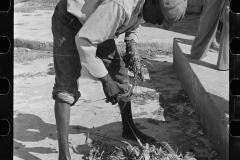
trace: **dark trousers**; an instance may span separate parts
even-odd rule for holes
[[[66,92],[70,94],[74,95],[75,101],[72,105],[74,105],[80,96],[80,92],[78,90],[78,86],[77,81],[80,76],[81,70],[81,66],[80,57],[76,46],[75,39],[76,34],[78,33],[82,26],[82,25],[75,16],[67,12],[67,0],[61,0],[56,7],[54,13],[52,17],[52,21],[53,45],[53,51],[54,65],[56,74],[55,81],[52,94],[54,99],[55,99],[57,92]],[[110,39],[98,45],[96,54],[103,62],[113,80],[114,80],[122,93],[126,92],[130,89],[128,76],[128,71],[121,57],[118,52],[114,39]]]

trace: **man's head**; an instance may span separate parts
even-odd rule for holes
[[[159,0],[145,0],[145,2],[143,8],[143,18],[145,22],[153,24],[157,24],[161,25],[163,23],[164,17],[162,12],[160,8],[160,4]]]
[[[145,3],[143,7],[143,18],[146,22],[154,24],[163,24],[163,28],[165,29],[169,29],[175,21],[177,21],[181,20],[184,16],[186,10],[187,4],[187,0],[145,0]]]

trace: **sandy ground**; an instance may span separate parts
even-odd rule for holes
[[[198,160],[216,160],[217,156],[205,134],[185,92],[182,89],[181,84],[176,75],[172,66],[172,56],[159,55],[150,61],[155,68],[148,66],[146,76],[145,74],[146,82],[135,88],[133,99],[133,113],[134,121],[138,128],[143,132],[154,137],[158,142],[167,141],[172,147],[180,149],[184,154],[188,151],[194,152]],[[58,159],[58,149],[56,129],[56,124],[54,114],[54,102],[51,97],[52,88],[54,83],[54,71],[52,58],[48,58],[32,60],[14,63],[14,160],[32,160],[36,159],[47,160],[54,160]],[[110,130],[104,143],[118,145],[117,140],[126,140],[121,137],[122,127],[118,106],[105,103],[102,99],[105,98],[100,82],[89,78],[85,70],[82,70],[82,76],[79,80],[80,85],[79,90],[82,95],[78,102],[71,108],[71,115],[69,139],[70,152],[73,160],[86,159],[89,149],[85,143],[86,135],[90,132],[90,138],[96,140],[102,139],[95,134],[103,135]],[[193,36],[196,34],[199,19],[199,15],[186,15],[184,19],[172,27],[171,31]],[[17,4],[21,6],[15,6],[15,12],[21,12],[28,13],[38,9],[51,10],[54,8],[55,2],[44,1],[44,5],[39,0],[36,0]],[[153,26],[149,24],[145,24],[142,26],[153,28],[161,28],[161,26]],[[23,51],[22,49],[16,49],[15,53],[19,53]],[[26,49],[24,52],[32,53],[33,51]],[[134,141],[127,141],[133,143],[137,143]],[[115,139],[115,141],[109,138]]]
[[[158,142],[167,141],[172,147],[180,149],[185,155],[186,151],[194,152],[198,160],[217,159],[216,153],[212,148],[189,101],[188,97],[182,89],[181,84],[176,75],[172,66],[172,57],[164,55],[156,55],[158,56],[150,61],[154,67],[148,66],[145,76],[146,80],[142,85],[134,88],[133,105],[133,111],[134,121],[138,128],[143,132],[154,137]],[[49,160],[56,160],[58,157],[58,148],[55,119],[54,114],[54,102],[51,97],[52,88],[54,83],[54,71],[52,58],[37,59],[32,61],[14,63],[14,160],[32,160],[36,159]],[[82,76],[79,80],[80,85],[79,89],[82,95],[78,102],[71,108],[71,117],[69,139],[69,143],[72,159],[75,160],[84,159],[87,155],[89,149],[85,143],[86,134],[90,131],[90,139],[100,140],[102,138],[93,134],[99,134],[103,135],[110,130],[107,137],[119,140],[126,140],[121,137],[122,127],[118,106],[105,103],[105,101],[100,99],[105,98],[100,82],[89,78],[85,70],[82,70]],[[117,144],[117,142],[107,138],[104,143]],[[18,48],[15,52],[22,52]],[[132,143],[137,143],[134,141],[128,141]]]

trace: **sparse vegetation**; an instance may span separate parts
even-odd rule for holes
[[[24,5],[18,8],[14,8],[14,12],[24,12],[28,13],[33,12],[37,10],[52,10],[54,9],[56,5],[60,0],[18,0],[18,2],[13,3],[15,4],[19,2],[24,2]]]
[[[14,48],[14,63],[25,63],[38,59],[43,59],[47,58],[52,57],[52,52],[48,51],[40,51],[34,50],[23,48]]]
[[[29,49],[25,48],[15,47],[14,50],[14,62],[17,63],[23,63],[38,59],[42,59],[52,57],[52,51],[42,51]],[[137,46],[138,51],[139,49],[139,54],[144,58],[151,59],[156,57],[156,55],[165,55],[172,56],[172,47],[169,46],[171,45],[161,44],[154,44],[156,43],[148,44],[144,44],[138,43]],[[117,44],[117,47],[120,54],[122,54],[126,51],[124,42],[123,44]]]

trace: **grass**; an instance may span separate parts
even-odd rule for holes
[[[60,0],[19,0],[19,2],[24,2],[24,5],[20,7],[14,9],[14,12],[24,12],[28,13],[33,12],[37,10],[52,10],[54,9],[56,5]]]
[[[38,73],[32,72],[25,73],[14,75],[15,80],[17,78],[26,78],[24,79],[29,78],[33,78],[37,76],[38,77],[46,77],[47,76],[46,72],[42,71],[43,72],[36,72]]]
[[[151,59],[156,57],[156,55],[165,55],[172,56],[172,46],[167,44],[162,44],[152,43],[148,44],[142,43],[138,43],[136,46],[138,50],[140,55],[143,57]],[[38,59],[43,59],[52,57],[53,55],[52,51],[42,51],[29,49],[25,48],[15,47],[14,50],[14,62],[17,63],[25,63]],[[122,44],[118,44],[117,47],[120,54],[124,53],[125,51],[125,45],[123,42]]]
[[[32,50],[24,48],[14,48],[14,63],[25,63],[38,59],[43,59],[47,58],[52,57],[52,52],[48,51],[42,51]]]
[[[164,44],[165,43],[138,43],[137,42],[136,47],[138,50],[140,55],[143,57],[151,59],[156,57],[156,55],[164,55],[171,56],[173,55],[173,51],[172,44],[168,43]],[[125,51],[125,44],[123,43],[119,44],[117,44],[117,47],[120,54],[124,53]]]
[[[146,104],[146,101],[149,100],[153,100],[151,101],[155,100],[159,100],[159,96],[157,92],[153,91],[145,91],[147,92],[135,93],[132,97],[132,102],[138,104],[138,105],[142,105]]]

